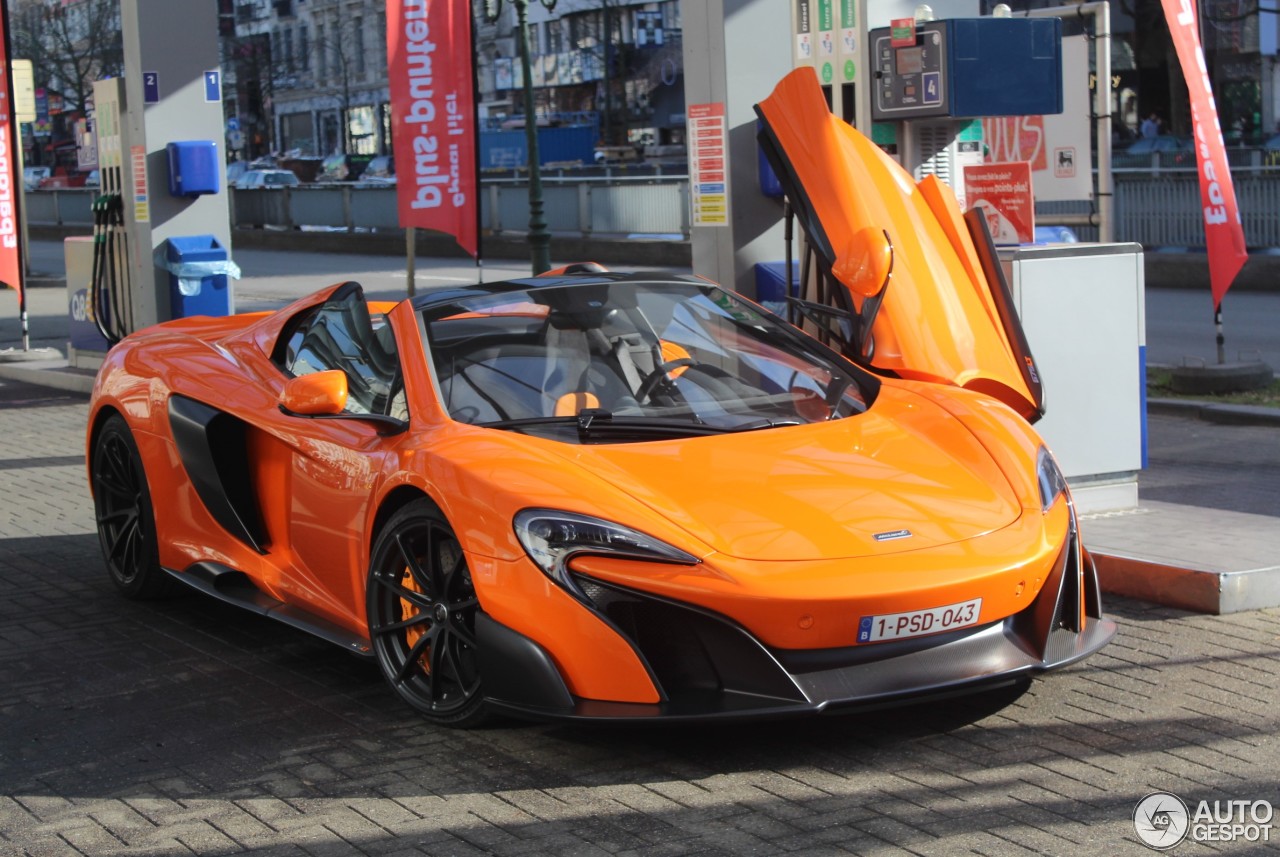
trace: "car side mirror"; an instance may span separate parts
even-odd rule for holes
[[[345,410],[348,397],[348,385],[345,373],[340,370],[329,370],[290,378],[279,395],[279,406],[287,413],[306,416],[330,416],[340,414]]]
[[[865,298],[873,298],[880,294],[887,282],[892,267],[893,251],[887,235],[883,230],[875,227],[865,227],[851,236],[831,267],[833,275],[855,294]]]

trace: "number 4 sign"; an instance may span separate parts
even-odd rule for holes
[[[220,70],[215,70],[204,71],[205,102],[221,102]]]

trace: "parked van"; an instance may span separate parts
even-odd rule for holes
[[[346,155],[339,153],[326,157],[322,163],[320,173],[316,178],[316,182],[354,181],[361,176],[372,159],[373,155]]]

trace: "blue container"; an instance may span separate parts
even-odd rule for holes
[[[198,294],[190,295],[182,294],[179,275],[170,270],[170,316],[175,319],[201,315],[208,316],[228,316],[231,312],[231,295],[226,274],[218,274],[201,276]],[[171,237],[166,244],[166,259],[171,267],[188,263],[211,262],[226,262],[230,258],[227,249],[212,235]]]
[[[756,291],[756,301],[769,310],[782,317],[786,317],[788,308],[787,297],[799,297],[799,264],[792,263],[792,280],[789,286],[786,281],[786,265],[785,261],[755,263],[754,267]]]
[[[567,126],[538,129],[538,142],[540,166],[558,162],[565,163],[579,162],[589,165],[594,163],[594,155],[597,132],[594,126]],[[528,160],[527,137],[524,129],[497,131],[485,131],[480,133],[480,163],[482,169],[513,168],[526,167]]]
[[[168,143],[166,147],[169,168],[168,187],[170,195],[176,197],[194,197],[205,194],[216,194],[220,189],[219,175],[221,170],[216,143],[204,140],[200,141],[181,141]]]
[[[781,199],[785,196],[785,192],[765,154],[764,147],[757,144],[758,156],[758,176],[761,192],[764,196],[777,199]],[[757,121],[757,132],[762,127],[762,123]]]

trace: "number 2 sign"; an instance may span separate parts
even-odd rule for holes
[[[160,102],[159,73],[154,71],[143,71],[144,93],[144,104],[154,104]]]

